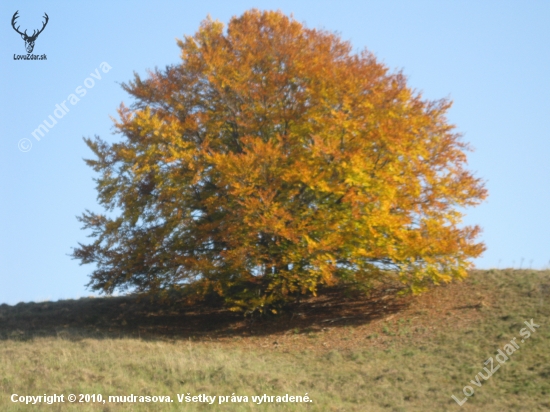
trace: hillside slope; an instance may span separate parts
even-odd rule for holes
[[[93,298],[68,301],[0,305],[0,363],[3,367],[0,382],[0,408],[7,411],[68,410],[135,411],[158,410],[203,410],[244,411],[252,410],[367,411],[537,411],[550,410],[550,272],[525,270],[473,271],[466,281],[436,288],[421,296],[396,298],[387,285],[375,291],[366,299],[330,290],[316,298],[295,305],[278,318],[249,320],[220,308],[204,306],[185,308],[180,305],[156,304],[133,297]],[[67,394],[102,394],[106,402],[26,405],[9,400],[13,393],[20,395]],[[518,347],[486,382],[478,373],[486,375],[484,362],[513,340]],[[108,403],[108,395],[169,395],[173,403]],[[252,395],[306,395],[314,402],[302,403],[253,403]],[[212,404],[179,402],[176,394],[218,396]],[[520,331],[530,319],[539,326],[527,339]],[[460,407],[451,395],[463,402],[465,385],[475,392]],[[247,402],[231,402],[231,394],[249,397]],[[219,395],[228,396],[226,403],[219,404]]]

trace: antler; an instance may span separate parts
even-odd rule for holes
[[[27,30],[23,33],[19,31],[19,26],[16,28],[15,26],[16,20],[19,16],[18,15],[18,11],[16,11],[12,18],[12,26],[16,32],[28,39],[34,39],[43,31],[47,24],[49,20],[47,13],[46,12],[44,17],[45,19],[45,23],[44,21],[43,26],[37,33],[35,29],[32,35],[30,36],[27,35]]]
[[[35,38],[43,31],[47,24],[49,20],[47,13],[45,13],[45,16],[43,16],[45,19],[45,23],[44,21],[43,26],[35,35],[34,31],[33,30],[33,34],[34,35],[30,36]]]
[[[18,30],[20,26],[16,27],[18,28],[15,27],[16,19],[20,16],[16,15],[18,14],[18,11],[16,11],[13,16],[12,19],[12,26],[16,32],[23,36],[27,36],[26,34],[26,29],[24,34]]]

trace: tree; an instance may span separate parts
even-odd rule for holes
[[[391,73],[367,51],[353,54],[351,45],[330,32],[310,29],[279,12],[251,10],[230,20],[226,31],[220,22],[205,19],[196,34],[179,41],[182,63],[150,72],[145,80],[138,75],[122,88],[136,99],[130,108],[121,103],[115,128],[125,138],[111,145],[99,138],[85,140],[97,158],[85,161],[101,176],[96,180],[99,200],[111,217],[86,211],[79,219],[95,239],[90,245],[79,244],[72,254],[83,263],[96,263],[88,287],[110,293],[117,289],[150,292],[184,289],[202,297],[212,293],[222,297],[232,309],[263,310],[303,294],[315,294],[321,284],[367,287],[375,280],[394,273],[414,292],[430,284],[466,277],[472,258],[479,256],[486,247],[475,241],[480,227],[459,227],[462,215],[457,208],[475,205],[487,197],[483,182],[464,169],[468,147],[444,116],[452,104],[448,100],[429,101],[408,87],[403,73]]]

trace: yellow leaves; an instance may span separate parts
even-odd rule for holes
[[[150,72],[147,79],[136,78],[123,88],[138,100],[134,111],[121,104],[116,129],[126,140],[112,145],[99,141],[86,141],[99,159],[87,163],[103,174],[97,183],[101,201],[107,208],[115,205],[123,209],[120,220],[106,222],[83,218],[108,245],[80,252],[90,260],[97,259],[96,285],[117,286],[127,275],[145,288],[184,281],[197,286],[197,294],[218,293],[232,309],[279,313],[273,305],[300,294],[315,294],[319,284],[356,283],[365,284],[396,269],[413,291],[422,291],[427,282],[445,282],[465,276],[469,259],[483,253],[484,245],[475,241],[479,228],[457,228],[462,215],[453,208],[477,204],[487,195],[482,182],[463,169],[466,147],[444,118],[449,101],[428,102],[408,87],[402,73],[392,74],[367,51],[352,55],[352,46],[334,34],[308,28],[281,13],[252,10],[230,20],[225,32],[222,23],[207,18],[196,33],[179,41],[182,62],[163,71]]]

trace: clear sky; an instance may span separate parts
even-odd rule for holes
[[[474,263],[480,268],[505,267],[544,268],[550,266],[550,1],[365,1],[184,1],[158,1],[29,2],[3,0],[0,4],[0,252],[0,303],[76,298],[93,294],[85,288],[92,266],[82,266],[68,256],[77,243],[89,241],[76,218],[86,209],[98,211],[93,171],[81,159],[93,157],[81,138],[96,135],[113,142],[111,118],[121,102],[132,103],[119,84],[131,80],[134,71],[143,75],[146,70],[179,62],[179,50],[174,39],[193,34],[207,15],[224,22],[250,8],[279,9],[311,27],[337,32],[358,51],[367,48],[393,70],[402,70],[411,85],[429,99],[449,98],[455,102],[448,116],[476,151],[469,154],[469,169],[488,182],[489,200],[474,209],[467,209],[466,224],[480,224],[488,251]],[[36,40],[33,54],[48,56],[44,61],[14,60],[14,54],[26,55],[24,42],[11,26],[12,16],[18,9],[20,30],[29,33],[41,27],[45,11],[50,22]],[[38,142],[31,134],[79,86],[88,92]],[[105,61],[112,68],[105,74],[99,66]]]

